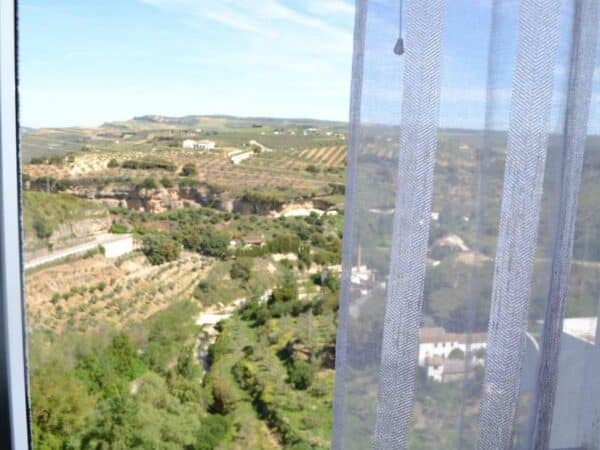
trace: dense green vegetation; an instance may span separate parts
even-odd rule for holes
[[[24,204],[24,229],[26,238],[31,236],[35,236],[40,239],[49,238],[60,225],[68,224],[80,220],[88,218],[105,218],[109,215],[107,209],[99,204],[84,200],[74,196],[63,194],[53,194],[42,192],[25,191],[23,196]]]
[[[118,308],[119,326],[110,326],[92,316],[82,333],[72,314],[55,333],[36,330],[30,335],[34,443],[41,449],[125,448],[208,449],[325,449],[330,443],[335,335],[339,297],[339,265],[341,258],[343,216],[270,217],[266,214],[290,202],[341,205],[344,199],[341,124],[320,123],[330,134],[305,133],[315,122],[254,120],[218,117],[168,119],[148,116],[122,123],[107,124],[100,140],[83,130],[63,130],[61,146],[44,147],[39,133],[28,133],[23,142],[35,169],[25,182],[25,235],[47,243],[62,225],[84,218],[108,218],[105,207],[54,191],[87,192],[115,186],[139,200],[149,198],[160,186],[198,200],[196,207],[154,213],[111,207],[112,233],[132,232],[141,243],[141,253],[118,262],[115,274],[139,264],[141,274],[169,274],[164,285],[148,287],[128,273],[121,282],[79,283],[47,296],[48,309],[60,316],[69,301],[81,302],[74,307],[98,314],[101,308]],[[476,218],[477,155],[482,143],[478,133],[444,132],[438,148],[433,204],[438,216],[431,224],[429,260],[425,279],[422,324],[464,333],[467,321],[477,332],[487,329],[504,162],[504,134],[493,135],[493,150],[485,165],[483,214]],[[350,366],[378,365],[385,273],[388,264],[395,182],[395,131],[386,129],[364,138],[367,150],[361,157],[360,183],[378,186],[376,190],[358,191],[360,242],[364,242],[363,264],[374,270],[377,283],[365,290],[361,320],[352,322]],[[567,316],[595,315],[600,281],[600,221],[594,219],[592,182],[600,169],[600,153],[587,152],[574,254]],[[459,382],[435,383],[419,370],[410,449],[450,447],[456,443],[456,412],[464,388]],[[544,315],[555,183],[548,169],[529,321],[532,326]],[[100,157],[111,173],[65,173],[79,153]],[[185,137],[214,139],[218,150],[212,154],[185,153],[180,144]],[[360,392],[367,400],[349,426],[359,431],[376,403],[376,392]],[[472,447],[478,403],[468,400],[464,447]],[[253,150],[255,154],[242,165],[232,167],[225,155],[230,146]],[[232,314],[213,328],[194,325],[201,311]],[[468,398],[478,399],[483,367],[477,367],[465,391]],[[137,296],[144,301],[145,319],[131,319],[124,313]],[[242,204],[237,213],[217,210],[233,199]],[[439,243],[449,236],[457,236],[464,247]],[[358,450],[371,446],[366,433],[356,440]],[[170,281],[186,270],[192,275],[179,285]],[[366,376],[356,390],[378,384]],[[168,290],[174,296],[159,307],[158,299]],[[291,175],[309,183],[300,187],[289,181]],[[276,151],[262,151],[252,138]],[[260,186],[250,184],[258,176],[264,177]],[[129,285],[131,298],[119,295]],[[454,351],[452,359],[465,357]]]
[[[164,170],[166,171],[173,172],[176,170],[176,166],[172,163],[168,161],[160,160],[127,160],[122,162],[120,166],[125,169],[143,170],[154,169]]]
[[[285,449],[328,449],[331,430],[331,410],[333,379],[333,353],[335,333],[334,313],[331,309],[315,308],[325,294],[318,294],[312,301],[300,300],[293,294],[273,291],[270,300],[262,304],[259,300],[252,300],[242,311],[221,325],[221,332],[216,342],[210,349],[211,371],[207,379],[207,385],[213,384],[213,392],[217,393],[217,410],[226,409],[235,420],[247,422],[247,405],[252,405],[255,414],[266,422],[271,431],[279,435]],[[289,277],[283,274],[279,290],[289,288]],[[285,311],[280,308],[280,302],[296,303],[301,307],[292,307]]]
[[[145,235],[143,239],[143,252],[147,257],[151,264],[156,265],[164,264],[164,263],[176,260],[180,254],[181,248],[180,244],[169,236],[165,234],[157,233]]]
[[[58,334],[35,332],[32,336],[32,393],[35,448],[50,449],[107,448],[237,449],[246,444],[250,448],[327,448],[330,435],[330,415],[333,375],[333,355],[339,279],[332,271],[310,276],[303,271],[318,264],[316,255],[326,252],[335,264],[340,260],[342,218],[334,216],[315,216],[277,219],[226,213],[208,208],[176,210],[157,214],[114,208],[111,231],[119,233],[130,229],[142,239],[142,251],[152,265],[162,265],[178,259],[183,248],[211,259],[211,268],[197,287],[192,300],[179,302],[141,322],[131,321],[116,329],[100,325],[84,334],[69,328]],[[237,297],[249,298],[244,307],[219,326],[220,334],[208,351],[210,369],[205,377],[196,355],[204,335],[194,323],[201,305],[226,304]],[[243,246],[244,236],[264,235],[265,245]],[[56,294],[50,301],[57,307],[66,299]],[[272,254],[289,255],[276,263],[269,259]],[[303,406],[306,394],[313,400],[311,408]],[[272,275],[267,268],[274,265],[277,272]],[[326,419],[315,421],[314,413]],[[263,295],[272,287],[267,299]]]
[[[192,351],[200,329],[193,323],[198,307],[190,302],[182,302],[154,315],[144,322],[130,324],[120,331],[104,329],[92,333],[55,336],[36,334],[31,336],[31,381],[34,445],[40,449],[87,448],[127,448],[212,449],[227,436],[230,426],[226,418],[209,414],[206,409],[210,397],[200,383],[201,370]]]
[[[254,215],[242,215],[223,212],[211,208],[174,210],[158,214],[152,214],[114,207],[111,212],[118,217],[118,222],[132,228],[134,232],[143,236],[156,234],[160,236],[146,239],[148,245],[144,246],[146,255],[157,255],[156,263],[172,260],[164,253],[171,253],[172,247],[163,245],[163,250],[158,250],[156,243],[176,242],[185,249],[198,252],[202,255],[219,259],[240,258],[254,258],[272,254],[295,254],[299,262],[295,264],[301,268],[309,268],[312,264],[327,265],[340,263],[341,254],[342,216],[319,216],[315,214],[306,217],[274,218]],[[264,236],[265,241],[264,245],[243,246],[243,239],[249,236]],[[168,222],[170,227],[167,231],[157,228],[155,224]],[[233,247],[231,241],[236,242]]]

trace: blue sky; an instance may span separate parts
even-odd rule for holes
[[[190,114],[225,114],[247,116],[293,117],[346,120],[348,116],[354,11],[354,0],[20,0],[20,72],[21,124],[28,126],[96,126],[106,121],[127,119],[137,115],[152,114],[179,116]],[[440,124],[447,127],[480,128],[483,124],[487,75],[486,71],[490,20],[490,0],[454,0],[446,7],[444,22]],[[370,121],[396,123],[400,119],[402,60],[391,52],[397,36],[398,0],[370,0],[369,13],[363,118]],[[495,83],[496,110],[494,125],[504,129],[507,124],[516,37],[517,9],[515,1],[506,0],[499,27],[501,47]],[[570,14],[563,14],[561,45],[555,75],[553,127],[560,127],[560,109],[564,97]],[[600,79],[599,74],[595,78],[592,118],[599,117]]]
[[[21,124],[32,127],[81,125],[94,126],[106,121],[125,119],[144,114],[182,115],[191,114],[226,114],[252,116],[301,117],[347,120],[354,8],[352,0],[112,0],[92,1],[70,0],[20,0],[20,72]]]

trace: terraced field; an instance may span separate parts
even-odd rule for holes
[[[179,260],[159,266],[151,266],[143,255],[135,253],[121,260],[111,260],[99,255],[90,258],[78,260],[76,264],[71,261],[51,267],[26,273],[26,291],[28,312],[30,329],[48,329],[59,332],[67,327],[83,331],[97,326],[103,323],[110,323],[121,326],[128,322],[143,319],[177,301],[191,296],[196,285],[208,269],[210,263],[196,253],[184,253]]]
[[[339,177],[327,173],[317,177],[305,171],[307,163],[286,150],[276,151],[253,157],[238,165],[234,165],[227,156],[231,148],[207,152],[193,151],[181,149],[155,147],[144,151],[129,149],[125,152],[109,151],[94,151],[82,153],[71,157],[72,161],[68,161],[61,165],[55,164],[27,164],[23,170],[29,178],[49,177],[73,180],[94,178],[117,179],[130,179],[134,182],[149,177],[161,178],[166,177],[175,178],[185,164],[192,163],[197,167],[197,175],[193,177],[199,182],[205,182],[232,190],[241,190],[254,187],[293,187],[299,189],[318,189],[327,185],[331,181],[338,181]],[[109,166],[110,160],[116,160],[119,165],[128,160],[141,161],[150,159],[165,160],[175,165],[175,170],[171,172],[163,170],[133,170]]]
[[[330,147],[314,148],[301,150],[299,154],[300,158],[310,163],[330,167],[339,167],[345,165],[346,155],[346,147],[344,146],[339,145]]]

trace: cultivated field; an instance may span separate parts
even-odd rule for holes
[[[123,259],[114,261],[99,255],[66,262],[26,273],[26,294],[30,328],[60,331],[67,326],[82,331],[107,323],[122,326],[131,321],[138,321],[179,300],[190,296],[198,282],[206,272],[210,264],[197,254],[184,254],[179,260],[159,266],[151,266],[143,255],[133,254]]]
[[[24,173],[31,179],[46,177],[69,180],[74,183],[91,178],[128,179],[133,183],[148,177],[177,177],[184,165],[193,164],[198,169],[192,180],[213,184],[228,190],[240,191],[258,187],[304,190],[308,192],[326,192],[329,183],[342,181],[346,150],[345,141],[345,128],[343,124],[325,123],[318,129],[314,123],[310,126],[292,122],[284,129],[284,121],[272,124],[268,121],[258,124],[249,119],[199,118],[193,126],[189,120],[174,122],[167,120],[139,120],[107,124],[99,129],[34,130],[25,134],[22,139],[25,164]],[[120,167],[126,161],[143,161],[148,160],[167,161],[175,166],[170,170],[139,168],[135,170]],[[182,148],[184,139],[201,139],[214,141],[217,149],[209,151]],[[253,152],[253,156],[239,164],[233,164],[230,155],[235,152]]]

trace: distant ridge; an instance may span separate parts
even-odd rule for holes
[[[100,127],[105,127],[121,128],[137,124],[182,127],[208,127],[218,125],[223,126],[234,127],[244,125],[251,123],[259,125],[278,126],[284,127],[295,126],[301,128],[307,128],[315,126],[346,127],[347,123],[342,121],[325,120],[306,118],[287,118],[265,117],[245,117],[229,115],[190,115],[178,117],[148,114],[149,115],[136,116],[129,120],[121,121],[111,121],[103,123]]]

